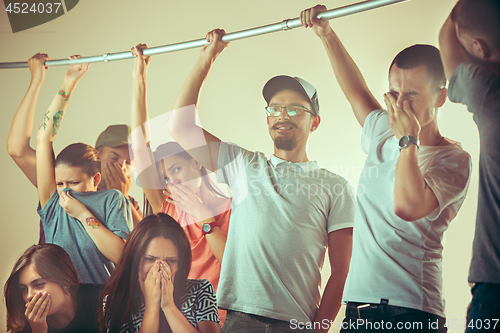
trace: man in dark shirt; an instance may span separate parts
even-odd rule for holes
[[[474,284],[472,291],[472,301],[467,312],[467,332],[500,332],[500,155],[500,0],[459,0],[440,31],[439,40],[445,73],[450,82],[448,92],[450,101],[466,105],[478,127],[480,138],[479,183],[477,214],[472,258],[468,281]]]

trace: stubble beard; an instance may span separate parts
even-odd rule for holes
[[[293,150],[297,147],[298,143],[295,137],[285,138],[287,137],[282,136],[278,136],[274,138],[274,144],[276,148],[280,150],[289,151]]]

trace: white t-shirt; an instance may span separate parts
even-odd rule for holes
[[[461,147],[459,143],[443,146],[420,146],[418,153],[419,167],[424,179],[435,195],[439,204],[435,211],[424,218],[411,222],[404,221],[394,213],[394,190],[396,166],[399,155],[399,147],[398,142],[391,129],[388,115],[385,110],[376,110],[371,112],[365,120],[362,137],[362,149],[368,155],[359,183],[357,194],[357,202],[353,235],[353,250],[349,272],[343,296],[344,301],[368,303],[381,303],[381,299],[387,299],[391,305],[417,309],[444,317],[444,301],[442,293],[442,242],[443,234],[458,211],[465,198],[468,185],[471,166],[471,157]]]
[[[313,321],[320,299],[320,273],[330,232],[353,226],[355,199],[353,188],[347,180],[340,176],[318,167],[318,162],[291,163],[272,156],[270,160],[262,153],[248,151],[235,145],[220,143],[217,175],[219,180],[230,185],[233,195],[231,216],[217,294],[218,307],[286,321],[293,319],[304,322]]]

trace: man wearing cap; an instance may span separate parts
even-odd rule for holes
[[[229,311],[222,332],[327,332],[339,309],[342,291],[350,260],[354,203],[352,186],[346,179],[319,167],[316,162],[308,160],[306,149],[309,137],[320,124],[318,101],[315,88],[304,80],[287,76],[273,77],[264,87],[263,94],[268,104],[266,108],[269,133],[274,142],[274,153],[269,160],[262,152],[252,152],[220,140],[195,124],[196,108],[201,87],[214,61],[227,45],[221,39],[225,31],[217,29],[206,34],[209,45],[202,49],[199,59],[179,92],[167,124],[169,132],[187,150],[201,145],[208,148],[192,154],[196,161],[217,173],[218,180],[229,184],[233,194],[232,212],[217,295],[219,307]],[[331,274],[322,297],[319,292],[321,268],[327,246],[331,267]]]
[[[413,45],[397,54],[389,68],[389,92],[384,95],[387,111],[383,109],[369,89],[360,71],[327,21],[317,20],[317,14],[326,11],[326,7],[319,5],[301,12],[300,16],[303,26],[312,28],[324,45],[338,83],[352,107],[354,115],[363,128],[361,146],[367,157],[359,186],[354,227],[352,259],[343,297],[347,304],[342,332],[406,331],[411,332],[446,332],[442,280],[443,235],[464,201],[468,186],[472,159],[460,144],[441,135],[438,125],[437,113],[447,97],[445,76],[439,50],[432,45]]]
[[[128,139],[131,130],[128,125],[121,124],[119,125],[110,125],[97,138],[95,147],[98,151],[101,162],[101,182],[98,188],[99,190],[106,189],[117,189],[130,199],[131,205],[134,227],[141,221],[143,217],[138,204],[134,198],[128,195],[131,185],[131,176],[134,166],[132,157],[130,154]],[[128,226],[132,229],[133,226]]]

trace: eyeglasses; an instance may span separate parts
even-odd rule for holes
[[[285,109],[288,116],[291,117],[298,117],[303,116],[304,112],[308,112],[312,114],[314,117],[314,115],[311,111],[306,108],[302,106],[268,106],[265,108],[268,117],[276,117],[280,116],[283,109]]]

